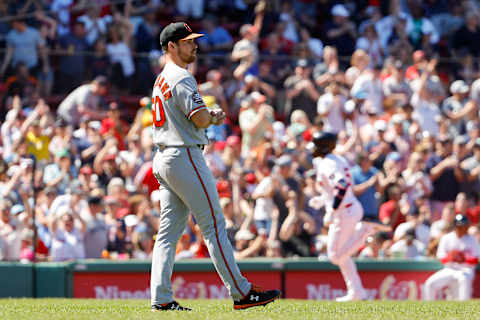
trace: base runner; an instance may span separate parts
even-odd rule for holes
[[[325,132],[317,132],[313,134],[313,139],[308,147],[312,152],[317,173],[316,189],[321,195],[311,200],[312,205],[318,206],[319,202],[325,206],[326,212],[324,219],[324,224],[329,227],[327,245],[327,254],[332,263],[338,265],[346,284],[347,294],[343,297],[337,298],[336,301],[342,302],[346,301],[365,300],[367,296],[353,260],[351,256],[357,252],[364,243],[367,237],[377,231],[391,231],[390,227],[377,223],[362,221],[363,211],[361,204],[354,195],[352,188],[352,179],[347,161],[342,157],[332,153],[336,146],[337,138],[336,134]]]

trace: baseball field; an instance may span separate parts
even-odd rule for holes
[[[0,319],[40,319],[44,320],[65,319],[170,319],[219,319],[226,320],[230,319],[261,320],[267,319],[294,320],[321,319],[366,319],[370,320],[383,319],[394,319],[423,320],[432,319],[439,320],[462,319],[480,319],[480,303],[476,301],[462,302],[373,301],[342,303],[299,300],[279,300],[265,307],[260,307],[242,311],[233,311],[231,300],[180,300],[181,303],[195,310],[191,312],[184,312],[174,311],[153,313],[149,309],[149,302],[145,300],[105,300],[69,299],[0,299]]]

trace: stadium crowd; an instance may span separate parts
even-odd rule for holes
[[[221,108],[229,115],[226,124],[206,130],[210,141],[204,152],[207,162],[217,180],[217,187],[227,223],[227,230],[237,258],[264,257],[325,256],[327,231],[323,224],[323,203],[311,200],[316,194],[312,158],[306,146],[317,129],[338,132],[339,142],[335,152],[346,157],[353,167],[354,192],[364,208],[364,214],[394,228],[392,234],[380,233],[369,238],[358,256],[372,258],[434,257],[440,236],[451,230],[455,213],[467,214],[472,224],[469,231],[480,241],[480,124],[479,120],[480,86],[480,1],[435,0],[347,1],[149,0],[103,1],[64,0],[0,1],[0,46],[4,49],[0,73],[2,81],[0,185],[0,260],[55,261],[84,258],[150,259],[160,211],[158,184],[152,173],[151,161],[155,150],[152,140],[151,88],[163,63],[157,37],[162,28],[171,21],[189,21],[193,29],[206,35],[198,40],[200,60],[188,67],[200,83],[199,90],[209,108]],[[177,259],[209,257],[200,232],[192,217],[177,245]],[[125,95],[139,96],[137,110],[128,109],[119,98]],[[50,102],[53,94],[63,96],[58,106]]]

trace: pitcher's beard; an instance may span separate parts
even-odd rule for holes
[[[188,64],[189,64],[195,61],[196,59],[196,52],[191,53],[190,55],[181,57],[184,62]]]

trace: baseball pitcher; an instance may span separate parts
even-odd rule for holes
[[[276,290],[264,291],[248,282],[242,275],[234,259],[232,248],[225,230],[225,221],[221,208],[214,178],[207,166],[202,153],[204,147],[208,142],[204,130],[212,124],[218,125],[224,122],[225,114],[220,110],[208,111],[199,93],[195,79],[186,69],[187,65],[195,61],[197,48],[194,39],[203,36],[193,32],[185,22],[171,23],[163,29],[160,36],[160,42],[166,57],[166,65],[154,84],[152,102],[154,140],[157,150],[153,160],[153,172],[159,182],[161,209],[159,230],[157,235],[153,253],[151,276],[151,302],[153,311],[168,310],[191,310],[179,305],[173,298],[171,279],[177,241],[185,228],[189,213],[193,214],[202,231],[203,236],[216,269],[234,301],[234,309],[243,309],[268,303],[279,297],[280,291]]]

